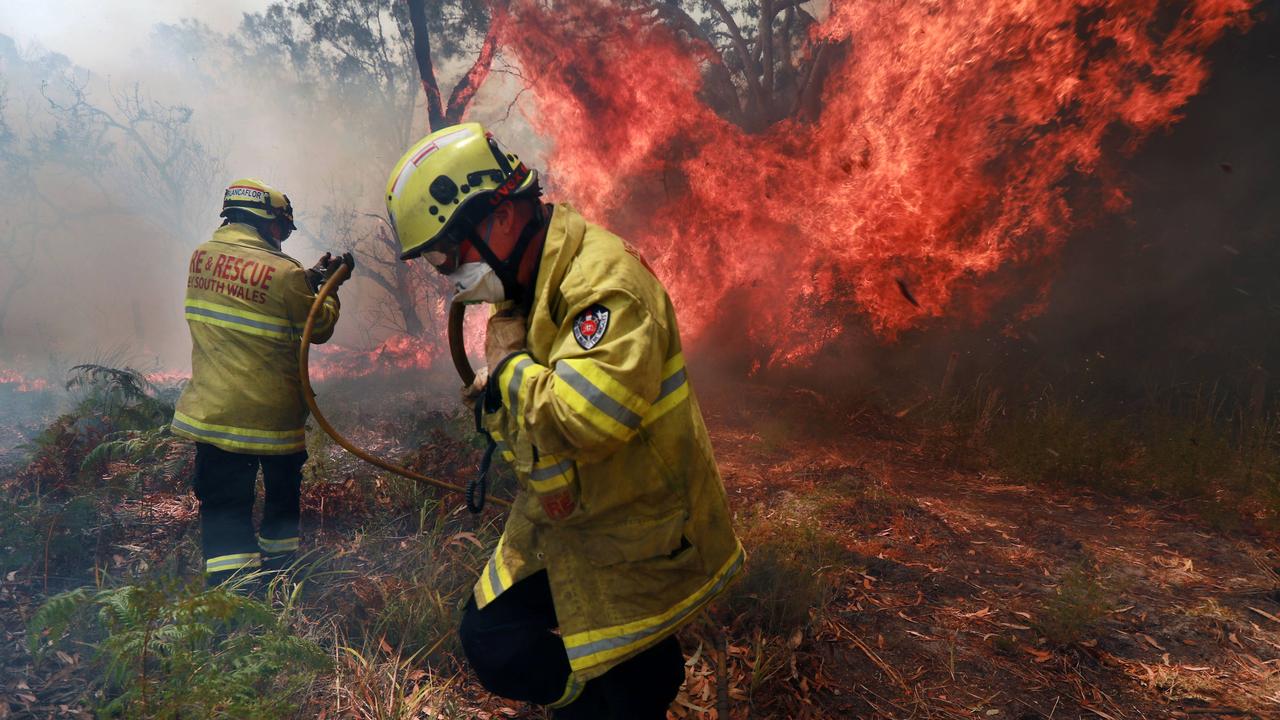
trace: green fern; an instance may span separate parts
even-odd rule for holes
[[[188,446],[171,434],[167,424],[148,430],[127,430],[109,434],[83,458],[79,469],[82,474],[95,473],[111,463],[121,461],[141,468],[133,476],[173,474],[185,461],[186,455],[179,452]]]
[[[165,423],[173,413],[173,404],[141,373],[129,367],[116,368],[91,363],[73,366],[65,385],[68,390],[83,389],[85,394],[77,409],[77,415],[98,417],[116,430],[147,430]]]
[[[97,644],[97,660],[108,701],[99,709],[102,717],[201,718],[281,718],[295,715],[306,690],[329,659],[315,643],[292,632],[287,621],[265,604],[224,587],[199,592],[147,584],[97,591],[78,590],[51,598],[34,616],[29,630],[33,651],[64,642],[67,630],[102,639]],[[93,617],[93,624],[79,621]],[[97,614],[84,611],[96,607]]]
[[[99,364],[81,364],[70,369],[66,389],[79,391],[76,407],[58,418],[22,448],[31,455],[28,464],[18,475],[24,486],[38,494],[51,489],[65,496],[78,494],[86,488],[76,486],[76,481],[97,480],[92,474],[115,460],[126,460],[136,465],[162,465],[146,475],[171,474],[187,460],[174,451],[177,442],[168,435],[167,425],[174,411],[173,390],[156,388],[139,372],[130,368],[115,368]],[[145,473],[138,470],[125,479],[140,479]]]
[[[87,363],[71,367],[69,377],[65,384],[66,390],[87,386],[98,386],[112,392],[116,392],[127,398],[136,400],[147,397],[154,387],[140,372],[128,367],[116,368],[94,363]]]
[[[29,652],[38,657],[42,644],[42,639],[45,633],[54,638],[59,638],[86,608],[93,597],[86,589],[81,588],[52,597],[41,606],[33,616],[29,624],[33,630],[27,638]]]

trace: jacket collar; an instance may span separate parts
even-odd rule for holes
[[[270,244],[262,238],[253,226],[242,223],[230,223],[220,227],[214,232],[212,240],[229,244],[251,247],[284,256],[283,252]]]
[[[583,217],[567,203],[557,203],[552,206],[552,213],[549,221],[534,291],[535,305],[546,301],[561,284],[568,268],[580,250],[585,233],[586,223]]]
[[[560,289],[569,268],[581,250],[586,230],[586,220],[573,208],[564,202],[552,205],[552,212],[548,225],[534,289],[533,304],[530,315],[530,335],[554,337],[563,318],[556,315],[567,312],[569,308],[557,307],[563,304],[563,297]]]

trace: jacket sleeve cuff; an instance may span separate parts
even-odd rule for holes
[[[508,355],[498,362],[497,366],[490,369],[490,378],[501,378],[505,372],[507,376],[505,379],[509,381],[517,360],[521,357],[532,357],[527,350],[519,350]]]
[[[490,369],[489,379],[486,388],[485,408],[487,412],[493,412],[503,406],[511,406],[511,400],[509,393],[513,390],[518,393],[522,382],[530,375],[526,371],[529,366],[533,364],[532,357],[528,351],[522,350],[510,354],[497,363],[496,367]],[[517,380],[516,387],[512,388],[513,380]]]

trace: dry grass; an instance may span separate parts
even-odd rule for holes
[[[1280,521],[1280,407],[1265,410],[1255,402],[1234,401],[1215,387],[1151,393],[1150,399],[1119,411],[1109,398],[1091,398],[1051,387],[1030,400],[1010,400],[982,379],[968,389],[932,396],[909,417],[921,434],[920,446],[951,467],[964,470],[995,471],[1012,478],[1059,487],[1081,487],[1111,494],[1172,500],[1193,511],[1213,529],[1232,530],[1248,523],[1276,526]]]
[[[380,644],[377,648],[357,648],[335,644],[333,651],[334,670],[332,679],[319,691],[321,708],[317,718],[349,718],[353,720],[415,720],[422,717],[443,720],[469,718],[452,698],[456,695],[457,676],[445,678],[434,675],[423,668],[419,654],[403,656]]]

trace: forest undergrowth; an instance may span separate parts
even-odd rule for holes
[[[681,635],[688,680],[671,712],[674,718],[1115,718],[1280,716],[1280,558],[1277,554],[1276,416],[1209,392],[1149,404],[1141,414],[1110,414],[1052,393],[1018,404],[977,382],[965,392],[939,392],[898,412],[868,402],[825,401],[797,388],[755,385],[704,392],[704,406],[740,535],[751,557],[741,581]],[[201,585],[196,505],[187,488],[192,452],[165,431],[175,389],[154,387],[132,370],[83,365],[71,372],[60,415],[43,405],[47,421],[1,478],[0,718],[105,717],[178,718],[539,718],[543,711],[491,697],[478,686],[461,661],[455,631],[460,608],[501,531],[500,512],[469,516],[458,499],[364,466],[318,432],[309,432],[304,500],[304,556],[294,568],[251,592]],[[362,380],[322,388],[322,400],[357,443],[441,479],[465,485],[482,452],[467,412],[429,383]],[[491,482],[495,495],[510,496],[511,478]]]

